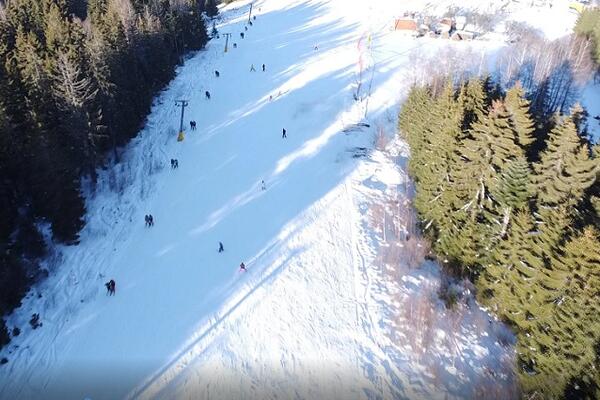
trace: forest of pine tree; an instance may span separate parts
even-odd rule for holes
[[[585,112],[576,105],[569,115],[532,115],[530,105],[519,83],[504,93],[486,79],[474,79],[457,86],[450,82],[444,88],[414,87],[400,113],[399,130],[411,147],[409,171],[415,182],[415,205],[420,217],[424,234],[430,239],[437,258],[451,271],[468,275],[476,282],[479,300],[513,329],[517,336],[517,369],[523,393],[538,398],[600,398],[600,178],[600,145],[592,145],[585,135]]]
[[[82,178],[87,177],[93,184],[97,167],[138,132],[148,114],[153,97],[173,76],[175,67],[186,52],[202,48],[208,40],[202,12],[217,13],[215,0],[0,0],[0,316],[16,307],[29,286],[40,274],[39,261],[46,251],[46,240],[39,230],[40,226],[50,226],[53,242],[76,244],[85,210],[81,189]],[[0,318],[0,347],[7,341],[6,329]]]

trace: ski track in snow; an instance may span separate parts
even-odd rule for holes
[[[389,18],[402,10],[426,6],[419,0],[400,5],[384,0],[349,3],[342,0],[262,0],[254,3],[255,23],[241,40],[249,2],[241,1],[224,8],[216,28],[232,34],[228,53],[223,53],[223,36],[186,60],[173,81],[156,99],[144,128],[120,154],[120,160],[100,173],[96,191],[88,190],[86,224],[77,247],[58,246],[47,262],[50,277],[33,290],[8,320],[8,326],[19,326],[23,333],[1,352],[10,362],[0,367],[0,398],[80,399],[149,398],[368,398],[437,398],[474,397],[469,387],[483,373],[481,365],[500,365],[512,352],[466,322],[457,341],[465,353],[447,362],[443,385],[434,380],[405,344],[390,339],[391,311],[399,294],[411,297],[423,283],[440,281],[432,267],[410,272],[395,284],[375,262],[379,238],[366,226],[366,203],[398,189],[407,178],[395,161],[372,149],[377,128],[395,133],[399,103],[416,77],[414,51],[432,53],[444,47],[492,55],[502,43],[484,42],[461,43],[405,37],[389,30]],[[176,142],[180,111],[173,100],[190,99],[185,121],[197,120],[197,131],[187,131],[183,143]],[[33,332],[27,321],[34,312],[40,313],[43,326]],[[103,282],[116,279],[116,296],[107,298]],[[152,213],[157,225],[145,229],[142,216]],[[168,170],[169,158],[178,158],[180,169]],[[404,160],[407,155],[403,143],[396,144]],[[216,252],[219,240],[226,246],[223,255]],[[247,272],[237,272],[241,260],[249,267]],[[370,127],[359,126],[366,114]],[[445,337],[441,321],[435,331]],[[265,179],[267,191],[260,190],[260,180]],[[211,91],[211,100],[204,99],[204,90]],[[289,138],[280,138],[285,126]]]

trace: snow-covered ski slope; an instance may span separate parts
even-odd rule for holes
[[[224,8],[218,30],[233,33],[225,54],[223,35],[180,66],[175,79],[156,100],[146,126],[121,155],[119,162],[101,173],[97,189],[88,196],[86,224],[78,247],[58,247],[48,263],[51,276],[32,292],[7,322],[23,330],[0,354],[10,360],[0,368],[0,399],[234,398],[436,398],[473,397],[472,387],[486,370],[510,361],[512,349],[498,344],[493,333],[500,325],[473,327],[466,318],[460,337],[452,339],[457,354],[449,356],[440,344],[438,357],[448,365],[436,378],[407,347],[390,339],[390,312],[400,294],[411,297],[430,274],[413,274],[395,285],[375,264],[377,235],[372,235],[365,223],[368,200],[402,187],[407,178],[394,163],[378,152],[369,153],[378,129],[394,135],[399,103],[419,73],[418,50],[429,54],[444,48],[472,51],[474,68],[480,68],[480,55],[494,52],[503,43],[490,41],[459,43],[425,38],[416,40],[388,30],[399,3],[383,0],[364,1],[330,0],[263,0],[254,2],[255,21],[242,38],[249,3],[242,1]],[[186,121],[197,120],[197,131],[187,129],[184,142],[176,142],[180,111],[173,101],[187,99]],[[33,312],[39,313],[43,326],[34,331],[27,322]],[[116,295],[108,298],[103,284],[111,278],[116,281]],[[156,226],[145,228],[143,216],[152,213]],[[396,143],[399,161],[408,157],[402,143]],[[169,169],[170,158],[179,159],[179,169]],[[441,327],[435,335],[440,341],[446,336]],[[222,241],[226,252],[218,254],[218,241]],[[247,265],[247,272],[237,271],[241,261]],[[422,3],[414,1],[405,7],[414,9]],[[471,315],[482,316],[476,306]],[[367,121],[370,127],[355,125]]]

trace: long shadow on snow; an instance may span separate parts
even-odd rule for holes
[[[328,35],[318,41],[322,46],[340,46],[345,40],[334,40],[337,36],[335,25],[314,26],[309,29],[295,29],[286,25],[293,33],[295,42],[305,40],[305,47],[297,42],[295,53],[286,55],[297,61],[293,68],[286,68],[278,59],[269,63],[267,74],[275,72],[275,79],[260,80],[262,72],[255,72],[249,81],[243,82],[246,90],[238,92],[235,86],[229,85],[217,91],[213,88],[211,101],[205,104],[211,114],[223,114],[229,109],[235,109],[238,115],[229,115],[224,122],[209,125],[203,130],[205,121],[201,121],[202,138],[188,138],[196,148],[194,152],[200,163],[207,165],[198,167],[200,174],[190,178],[192,185],[199,184],[209,187],[219,187],[215,181],[233,179],[247,189],[237,193],[224,185],[220,189],[225,195],[220,198],[211,198],[212,193],[196,199],[196,216],[187,215],[181,223],[188,231],[188,237],[177,237],[177,245],[169,244],[167,253],[161,251],[159,259],[179,247],[193,246],[197,243],[215,243],[223,237],[224,243],[235,243],[234,249],[240,261],[246,259],[264,248],[262,237],[275,237],[287,223],[340,183],[351,171],[354,163],[348,160],[336,165],[335,161],[344,150],[340,143],[351,142],[354,138],[341,134],[341,126],[335,126],[335,111],[352,105],[350,86],[353,66],[347,66],[321,74],[268,103],[263,95],[257,99],[251,93],[272,93],[301,70],[305,61],[322,54],[312,51],[312,44],[319,35]],[[232,292],[217,290],[201,299],[203,306],[195,309],[202,315],[224,303]],[[203,273],[204,284],[209,287],[217,287],[229,276],[219,267]],[[221,73],[221,78],[242,73],[251,74],[246,69],[250,62],[215,66]],[[309,15],[319,11],[320,7],[305,5],[283,11]],[[283,19],[275,13],[259,16],[263,24],[270,17],[273,21],[269,28]],[[286,113],[295,98],[309,99],[291,113]],[[257,186],[262,177],[267,179],[268,190],[262,193]],[[212,154],[211,148],[229,148],[231,154]],[[251,39],[251,33],[235,51],[242,53]],[[288,140],[280,139],[280,128],[288,126]],[[346,37],[351,37],[352,27],[340,27]],[[260,196],[271,196],[270,202],[259,202]],[[214,100],[220,97],[226,98],[226,104],[219,104]],[[180,352],[167,365],[172,365],[184,352]],[[275,151],[263,151],[272,147],[274,142],[279,148]],[[248,60],[259,59],[254,51]],[[235,231],[227,231],[223,226],[235,227]],[[311,182],[302,179],[308,175],[312,177]],[[289,120],[294,121],[294,128],[290,129]],[[307,150],[306,143],[316,141]],[[252,169],[264,172],[253,174]],[[190,224],[190,220],[203,222]],[[196,260],[204,264],[209,260]],[[276,34],[274,38],[286,38]],[[257,68],[260,62],[253,62]],[[218,166],[211,171],[210,166]]]
[[[152,390],[152,386],[162,378],[161,385],[165,391],[169,383],[164,381],[166,374],[166,379],[170,381],[174,379],[179,371],[170,372],[169,369],[177,369],[177,364],[181,362],[184,357],[187,365],[192,359],[201,357],[208,348],[202,345],[202,340],[209,339],[214,330],[218,329],[222,322],[234,313],[240,305],[260,288],[267,284],[272,283],[283,270],[289,261],[304,251],[304,247],[295,250],[286,257],[286,259],[270,269],[266,275],[262,277],[245,291],[241,293],[227,305],[217,317],[189,343],[175,355],[171,361],[165,365],[143,384],[128,396],[130,398],[137,398],[143,395],[148,395],[145,391]],[[168,397],[163,393],[159,392],[150,394],[151,397],[158,398]],[[199,349],[194,349],[197,347],[202,347]]]

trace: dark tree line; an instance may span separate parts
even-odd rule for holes
[[[143,124],[155,93],[173,77],[174,69],[186,51],[202,49],[208,38],[201,12],[215,13],[214,1],[208,0],[0,0],[0,317],[17,306],[29,285],[39,274],[39,261],[46,249],[46,238],[40,232],[39,226],[49,226],[53,241],[69,244],[77,243],[85,208],[80,188],[82,178],[87,177],[94,183],[96,170],[106,156],[135,135]]]
[[[401,110],[399,128],[411,147],[410,172],[416,184],[415,205],[421,219],[423,232],[429,237],[438,259],[451,269],[470,276],[477,283],[479,300],[511,326],[517,335],[517,368],[524,393],[542,398],[600,398],[600,147],[592,146],[585,136],[585,111],[577,106],[567,115],[552,114],[532,116],[532,106],[519,83],[505,93],[487,79],[474,79],[457,86],[450,81],[443,88],[414,87]]]

